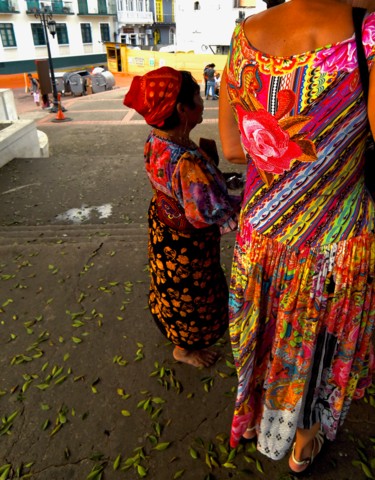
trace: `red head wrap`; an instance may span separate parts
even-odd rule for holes
[[[148,124],[161,127],[166,119],[172,114],[176,104],[177,97],[180,91],[182,79],[182,73],[170,67],[161,67],[142,76],[135,76],[129,90],[124,99],[124,105],[134,109],[142,116]]]

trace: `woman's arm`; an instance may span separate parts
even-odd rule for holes
[[[187,219],[195,228],[204,228],[216,224],[221,227],[226,227],[230,224],[235,228],[237,215],[240,209],[241,196],[229,195],[224,178],[213,162],[186,153],[179,159],[178,164],[172,176],[172,192],[182,208],[183,208]]]
[[[239,131],[228,97],[226,75],[226,70],[224,70],[221,81],[219,100],[219,130],[222,148],[224,156],[229,162],[237,164],[246,164],[247,161],[241,145]]]

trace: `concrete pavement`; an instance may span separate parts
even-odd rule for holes
[[[172,348],[154,325],[147,308],[148,275],[147,268],[147,209],[151,192],[143,167],[143,145],[149,129],[139,116],[121,105],[126,86],[99,94],[62,100],[72,122],[52,123],[54,115],[35,109],[31,96],[15,91],[20,118],[34,118],[50,140],[50,159],[15,159],[0,170],[0,417],[0,479],[29,478],[33,480],[138,479],[163,480],[290,479],[286,458],[276,463],[257,453],[252,442],[230,452],[228,440],[236,383],[227,333],[217,347],[222,357],[213,368],[198,370],[175,362],[171,356]],[[364,401],[354,404],[336,442],[328,444],[306,478],[325,480],[359,480],[375,476],[373,444],[369,438],[375,436],[374,397],[369,393]],[[218,139],[217,124],[217,102],[206,101],[205,122],[194,130],[194,135]],[[222,260],[229,275],[233,238],[231,234],[222,241]],[[223,162],[221,167],[228,172],[234,168]]]

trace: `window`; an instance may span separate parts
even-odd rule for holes
[[[175,30],[174,28],[170,28],[169,31],[169,43],[170,45],[174,45],[175,43]]]
[[[67,25],[64,23],[57,23],[56,26],[56,31],[58,44],[61,45],[68,44],[69,42],[68,36]]]
[[[110,33],[109,24],[105,23],[101,23],[100,25],[100,29],[101,37],[102,42],[109,42],[110,40]]]
[[[40,23],[32,23],[31,25],[33,40],[35,46],[42,46],[46,45],[46,41],[44,33],[42,24]]]
[[[14,33],[13,24],[9,23],[0,23],[0,34],[3,46],[4,47],[16,47],[16,42]]]
[[[156,0],[156,5],[155,3],[156,11],[156,22],[163,22],[163,7],[162,0]]]
[[[92,40],[91,27],[90,23],[83,23],[81,24],[81,28],[82,42],[85,43],[92,43]]]
[[[256,0],[234,0],[233,5],[234,8],[252,8],[256,6]]]

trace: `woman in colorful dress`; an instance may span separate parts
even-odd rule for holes
[[[281,459],[292,446],[289,465],[294,472],[305,471],[321,448],[324,437],[334,441],[339,426],[343,423],[352,400],[361,398],[371,382],[374,359],[371,342],[375,315],[375,240],[374,235],[375,205],[364,185],[363,169],[365,144],[369,133],[366,108],[360,83],[351,6],[335,0],[292,0],[248,18],[234,29],[227,66],[221,83],[219,126],[224,156],[232,163],[247,163],[247,177],[234,254],[229,299],[230,334],[239,383],[231,434],[231,444],[234,448],[242,438],[257,438],[257,449],[272,459]],[[366,14],[363,25],[363,42],[369,67],[372,71],[368,109],[371,128],[375,132],[375,14]]]
[[[200,88],[189,72],[175,70],[169,67],[163,67],[139,77],[135,77],[123,103],[139,112],[153,129],[146,142],[144,152],[147,173],[154,191],[149,210],[149,263],[151,278],[149,305],[156,323],[162,332],[174,345],[173,355],[176,360],[198,367],[211,365],[217,358],[216,353],[208,348],[221,338],[228,326],[228,288],[220,262],[220,233],[234,229],[237,225],[237,216],[240,209],[240,196],[229,196],[225,180],[214,161],[190,139],[190,131],[202,121],[203,101],[200,95]]]

